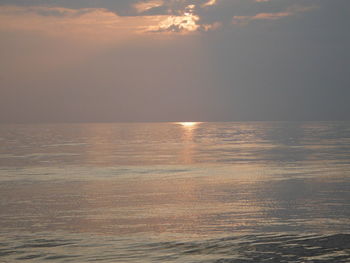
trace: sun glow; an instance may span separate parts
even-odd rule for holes
[[[194,127],[200,123],[198,122],[179,122],[179,124],[185,127]]]
[[[149,27],[149,31],[152,32],[172,32],[185,33],[197,31],[200,27],[201,26],[197,24],[200,19],[200,17],[194,13],[195,7],[195,5],[191,4],[193,5],[188,5],[182,12],[182,14],[168,16],[157,25],[158,26],[153,26]]]

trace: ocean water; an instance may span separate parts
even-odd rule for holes
[[[0,125],[0,262],[241,262],[350,262],[350,122],[233,122],[229,123],[139,123]]]

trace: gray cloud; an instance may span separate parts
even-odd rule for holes
[[[190,35],[176,35],[164,38],[157,38],[153,34],[138,36],[122,45],[104,47],[96,54],[81,54],[85,59],[62,62],[64,56],[73,57],[82,52],[85,44],[67,43],[66,39],[53,40],[34,33],[1,32],[0,53],[0,122],[29,121],[172,121],[191,120],[208,121],[237,120],[322,120],[349,119],[350,105],[348,101],[350,94],[350,35],[349,0],[295,0],[259,2],[249,1],[218,1],[216,6],[202,7],[198,4],[192,12],[200,17],[199,26],[219,22],[223,25],[216,30]],[[105,8],[124,16],[140,16],[132,7],[135,1],[122,1],[118,3],[111,1],[14,1],[0,3],[36,6],[47,5],[78,9],[91,8]],[[311,6],[315,8],[276,20],[254,20],[244,25],[232,25],[232,17],[237,16],[253,17],[258,14],[279,13]],[[168,1],[167,5],[148,10],[149,15],[165,14],[169,5],[173,8],[169,15],[180,14],[192,1]]]
[[[45,0],[1,0],[0,5],[15,5],[29,7],[60,7],[74,9],[102,8],[114,12],[120,16],[166,15],[181,16],[184,14],[190,5],[193,5],[192,12],[200,17],[199,24],[208,24],[216,22],[220,22],[224,24],[229,24],[234,16],[253,16],[260,13],[277,13],[284,12],[288,9],[295,7],[308,7],[320,4],[320,0],[289,0],[279,1],[273,0],[260,2],[255,0],[219,0],[214,4],[210,6],[205,5],[209,0],[164,0],[162,5],[147,9],[143,12],[138,12],[135,8],[135,4],[149,1],[131,0],[120,1],[104,0],[94,0],[90,1],[80,0],[73,1],[65,0],[60,1],[56,0],[49,1]],[[46,15],[65,15],[56,11],[48,11],[46,12],[42,9],[30,9],[37,10],[39,14]]]
[[[142,16],[170,16],[160,26],[149,30],[149,32],[172,32],[199,31],[203,32],[221,27],[232,27],[232,24],[243,25],[256,20],[274,20],[281,19],[287,16],[294,15],[300,12],[308,11],[315,7],[319,4],[320,0],[287,0],[281,1],[271,0],[267,1],[251,0],[219,0],[215,1],[203,0],[166,0],[158,1],[157,4],[140,11],[136,6],[142,4],[152,3],[152,0],[131,0],[123,1],[101,0],[86,1],[82,0],[70,1],[66,0],[60,1],[54,0],[50,1],[38,0],[24,1],[26,0],[1,0],[0,5],[17,5],[27,7],[26,12],[35,12],[40,15],[47,16],[78,16],[97,8],[108,10],[115,13],[119,16],[129,17]],[[77,12],[70,12],[69,9],[75,9],[80,10]]]

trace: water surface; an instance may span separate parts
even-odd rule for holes
[[[91,261],[106,262],[350,262],[350,122],[254,122],[249,123],[147,123],[0,125],[0,262],[87,262]]]

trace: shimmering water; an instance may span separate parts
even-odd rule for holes
[[[103,262],[350,262],[350,122],[255,122],[251,123],[195,123],[191,124],[171,123],[0,125],[0,262],[88,262],[92,261]]]

